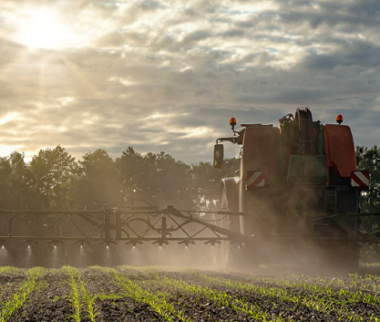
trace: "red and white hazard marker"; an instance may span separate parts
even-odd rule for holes
[[[351,172],[351,183],[352,187],[361,188],[368,188],[369,184],[370,173],[368,171],[362,170],[364,171],[355,171]]]
[[[265,177],[263,173],[264,172],[256,171],[247,171],[247,189],[251,188],[260,187],[264,187],[265,185]]]

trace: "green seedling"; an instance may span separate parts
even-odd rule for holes
[[[30,293],[37,288],[38,282],[38,278],[43,274],[43,268],[36,267],[28,271],[26,280],[22,284],[18,291],[15,293],[10,301],[3,303],[2,308],[0,314],[0,322],[4,322],[8,320],[12,315],[14,315],[17,311],[29,297]]]
[[[113,269],[103,269],[113,277],[118,285],[122,287],[125,292],[125,296],[128,296],[132,298],[136,301],[148,304],[168,322],[172,322],[174,316],[181,321],[187,322],[192,321],[181,311],[177,311],[171,304],[166,301],[166,297],[169,295],[162,292],[158,292],[154,293],[143,289],[138,284],[127,278]]]
[[[94,300],[94,297],[91,297],[89,293],[87,291],[84,285],[84,283],[85,282],[81,281],[81,288],[83,296],[83,301],[87,307],[87,309],[85,310],[88,314],[90,318],[91,322],[95,322],[95,319],[98,314],[95,309],[93,304]]]

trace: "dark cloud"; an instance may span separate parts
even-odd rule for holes
[[[183,41],[184,44],[188,45],[191,43],[193,43],[199,41],[204,40],[211,37],[212,35],[209,31],[199,30],[197,30],[186,35],[186,36]]]
[[[220,37],[241,37],[245,36],[245,31],[243,30],[237,29],[233,29],[219,34]]]
[[[167,7],[167,6],[157,1],[146,0],[139,3],[136,5],[138,6],[144,10],[148,10],[148,11],[160,9],[166,9]]]

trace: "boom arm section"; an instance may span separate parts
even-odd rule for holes
[[[184,210],[180,211],[171,206],[162,210],[110,209],[91,211],[42,211],[0,210],[0,242],[5,243],[15,241],[26,243],[45,241],[55,244],[71,241],[81,244],[92,242],[100,242],[108,244],[122,242],[135,245],[145,242],[162,245],[172,241],[187,245],[200,241],[213,245],[226,241],[249,244],[251,242],[257,242],[257,238],[241,234],[218,226],[217,222],[227,216],[253,216],[247,213],[223,212],[204,212],[205,216],[199,216],[200,211]],[[359,237],[349,236],[350,240],[372,241],[380,239],[380,233],[376,231]],[[359,213],[355,214],[336,214],[328,217],[341,218],[361,216],[378,216],[380,213],[366,214]],[[301,235],[303,236],[292,236],[293,239],[325,239],[322,237]],[[265,216],[261,216],[262,221],[265,222]],[[321,217],[313,220],[321,219],[326,217]]]
[[[108,244],[122,241],[135,245],[147,241],[161,245],[173,241],[186,245],[201,241],[213,245],[224,240],[240,242],[248,241],[247,237],[220,227],[215,224],[218,220],[213,218],[205,220],[195,211],[189,211],[185,214],[169,205],[165,210],[107,209],[94,211],[40,211],[0,210],[0,242],[18,241],[28,243],[42,241],[47,241],[55,244],[67,241],[73,241],[80,244],[96,241]]]

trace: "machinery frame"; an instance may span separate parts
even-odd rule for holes
[[[217,226],[219,219],[205,220],[199,213],[217,216],[251,216],[251,214],[235,212],[208,212],[189,210],[178,210],[171,205],[166,208],[161,210],[154,207],[137,207],[128,209],[116,208],[89,211],[65,210],[42,211],[38,210],[0,210],[0,244],[15,241],[23,243],[29,243],[44,241],[54,244],[70,241],[81,244],[96,242],[104,243],[108,245],[123,242],[135,246],[144,242],[151,242],[160,246],[173,242],[177,242],[186,246],[199,242],[212,245],[219,244],[223,241],[248,244],[258,240],[253,236],[248,236]],[[284,236],[276,238],[287,240],[294,239],[319,240],[344,240],[370,242],[380,240],[380,231],[375,231],[358,237],[351,233],[345,238],[326,238],[315,236]],[[325,218],[341,221],[348,217],[380,216],[380,213],[348,213],[346,214],[337,214],[313,219],[317,220]]]

